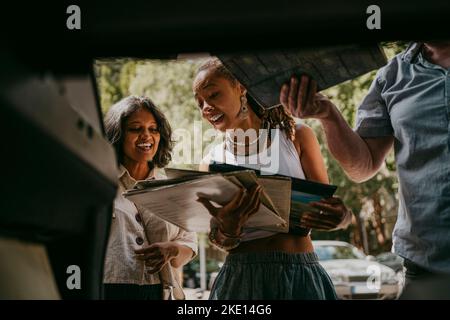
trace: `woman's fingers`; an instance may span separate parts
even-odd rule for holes
[[[335,215],[341,218],[344,217],[347,209],[340,198],[332,197],[333,198],[322,199],[321,201],[317,202],[312,202],[308,204],[313,207],[323,211],[323,214],[328,215]]]
[[[248,195],[248,191],[244,188],[242,188],[241,191],[241,193],[238,199],[236,204],[234,205],[237,207],[238,207],[242,206],[245,200]]]
[[[314,202],[316,203],[311,203],[309,204],[310,206],[320,210],[322,210],[324,215],[336,215],[340,217],[342,217],[344,214],[343,207],[339,205],[333,205],[321,202]]]
[[[322,215],[318,215],[309,213],[304,213],[301,218],[299,222],[301,226],[308,228],[321,229],[326,229],[328,230],[336,228],[340,221],[339,219],[335,219],[335,217],[330,217],[326,218]]]
[[[255,200],[259,198],[260,194],[261,186],[257,184],[254,184],[248,191],[244,199],[240,208],[242,212],[243,212],[249,208],[251,204],[255,202]]]
[[[303,219],[307,219],[317,221],[322,221],[329,222],[335,224],[339,224],[341,220],[342,219],[338,216],[334,215],[327,215],[315,213],[308,213],[310,214],[305,214],[300,218]]]
[[[220,212],[224,212],[225,208],[225,211],[232,210],[241,206],[247,192],[244,188],[241,188],[234,196],[230,202],[223,207],[222,208],[218,208],[213,205],[208,199],[201,197],[198,198],[197,201],[203,204],[205,208],[206,208],[213,217],[220,218],[218,216]]]
[[[151,267],[153,268],[158,265],[165,262],[164,261],[164,260],[160,258],[161,259],[149,259],[145,260],[145,264],[147,267]]]
[[[147,272],[152,273],[152,274],[160,271],[164,265],[168,262],[160,251],[154,251],[156,252],[147,253],[138,255],[137,258],[140,260],[145,260],[145,265],[148,269]]]
[[[156,259],[161,259],[163,256],[161,252],[159,247],[153,244],[147,247],[135,250],[136,255],[137,259],[141,260]]]
[[[216,217],[218,212],[218,208],[217,208],[211,204],[211,203],[208,199],[200,197],[196,200],[199,202],[203,204],[203,205],[209,212],[212,216]]]
[[[139,249],[135,249],[134,252],[137,254],[145,254],[153,252],[158,248],[153,244]]]
[[[246,189],[244,188],[240,188],[240,189],[237,193],[233,198],[225,207],[232,209],[233,209],[237,208],[241,206],[244,199],[247,193]]]
[[[322,203],[334,205],[340,204],[343,205],[343,203],[341,199],[337,197],[329,197],[331,198],[326,198],[322,199],[319,201],[312,202],[309,204],[318,203]]]
[[[342,219],[343,218],[343,214],[339,211],[340,212],[335,212],[325,208],[321,208],[323,209],[319,212],[313,212],[309,211],[303,213],[302,217],[312,218],[320,220],[326,220],[335,222],[339,223]]]
[[[258,185],[255,189],[249,202],[249,204],[245,211],[245,216],[246,214],[247,218],[258,211],[259,210],[261,193],[262,193],[262,187]]]
[[[248,212],[247,217],[249,217],[258,212],[260,208],[261,204],[261,203],[259,200],[256,205]]]
[[[154,253],[145,254],[144,256],[145,260],[160,260],[164,258],[163,254],[159,252],[152,252]]]
[[[293,224],[296,226],[303,228],[313,229],[321,231],[329,231],[333,229],[335,229],[335,227],[331,226],[321,223],[310,222],[308,221],[309,222]]]
[[[306,215],[301,218],[300,222],[302,225],[309,226],[317,226],[317,225],[329,228],[331,229],[336,228],[340,221],[332,218],[326,218],[314,216],[310,216]]]
[[[245,208],[249,206],[249,204],[259,197],[259,191],[261,188],[261,186],[257,184],[254,184],[250,189],[247,195],[246,194],[246,198],[242,205],[242,208]]]
[[[247,220],[249,215],[255,213],[258,206],[260,195],[262,188],[256,184],[252,186],[243,198],[240,206],[235,208],[232,212],[229,212],[229,219],[223,219],[222,226],[222,230],[230,234],[238,234],[241,227]]]
[[[164,262],[159,262],[155,264],[148,263],[150,264],[146,264],[147,268],[148,268],[147,271],[148,273],[153,274],[158,272],[161,271],[161,270],[166,263]]]

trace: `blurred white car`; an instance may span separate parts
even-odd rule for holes
[[[313,241],[314,248],[319,258],[320,263],[328,273],[333,282],[337,294],[340,299],[395,299],[399,296],[401,288],[401,281],[394,270],[375,261],[374,257],[366,255],[355,247],[347,242],[335,241]]]

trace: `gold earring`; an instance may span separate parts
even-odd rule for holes
[[[243,120],[247,119],[248,115],[248,108],[247,99],[245,95],[242,95],[240,98],[241,102],[241,106],[239,114],[239,118],[242,120]]]

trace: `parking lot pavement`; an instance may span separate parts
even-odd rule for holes
[[[198,289],[185,288],[184,291],[186,296],[186,300],[208,300],[210,292],[209,290],[206,290],[202,292],[201,289],[197,288]]]

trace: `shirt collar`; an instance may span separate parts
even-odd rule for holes
[[[425,59],[425,58],[422,52],[423,44],[424,43],[411,43],[405,51],[403,55],[402,54],[402,59],[407,62],[413,64],[418,64],[430,69],[437,69],[441,70],[441,69],[445,71],[441,66],[437,65],[434,64]]]
[[[121,164],[120,163],[119,170],[119,175],[118,177],[119,179],[127,189],[132,189],[137,182],[132,176],[131,178],[131,176],[126,168]],[[156,169],[152,169],[154,170],[151,170],[148,176],[143,180],[150,180],[155,179],[156,174],[155,173]]]
[[[413,64],[417,63],[418,61],[417,57],[419,56],[422,50],[423,44],[424,43],[417,42],[413,42],[409,44],[409,45],[402,55],[401,57],[403,61]]]

